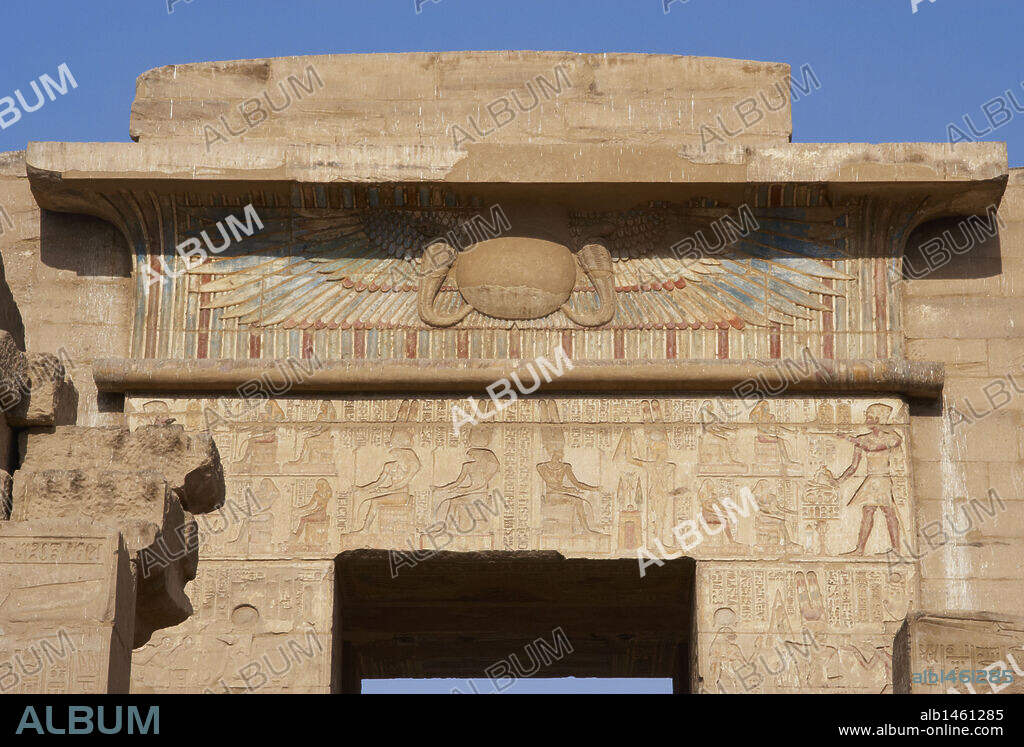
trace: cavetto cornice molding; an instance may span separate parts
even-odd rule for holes
[[[898,232],[902,238],[926,221],[949,216],[982,215],[1000,203],[1009,175],[1005,143],[913,144],[806,144],[716,145],[703,152],[699,146],[585,144],[519,145],[481,142],[463,147],[304,145],[258,140],[210,148],[190,143],[30,143],[26,153],[27,173],[36,202],[47,210],[93,215],[116,225],[131,244],[153,240],[154,219],[148,213],[156,195],[176,193],[234,195],[255,191],[287,197],[303,186],[350,184],[354,185],[427,184],[485,192],[492,189],[519,199],[567,199],[596,208],[605,201],[621,208],[626,189],[633,201],[698,197],[740,201],[760,186],[786,184],[826,185],[833,202],[867,201],[892,207],[876,213],[876,230],[883,235]],[[126,206],[126,195],[151,195]]]
[[[257,193],[277,195],[280,204],[302,204],[302,194],[323,185],[437,185],[480,194],[485,198],[551,200],[600,209],[603,203],[619,207],[646,199],[678,199],[685,195],[738,202],[771,185],[816,185],[825,188],[828,204],[857,206],[861,246],[873,256],[899,257],[912,230],[923,223],[946,216],[984,214],[1000,204],[1009,176],[1005,143],[922,144],[776,144],[716,146],[703,153],[698,146],[586,144],[553,145],[478,143],[464,147],[303,145],[261,140],[206,148],[198,144],[156,142],[132,144],[30,143],[26,156],[28,178],[39,206],[50,210],[94,215],[117,225],[138,257],[168,254],[167,232],[175,195],[186,194],[201,201]],[[581,365],[559,380],[561,391],[729,391],[750,378],[784,376],[773,363],[737,361],[617,364],[597,362]],[[337,361],[305,378],[302,391],[342,392],[477,391],[509,373],[505,361],[421,366],[394,362]],[[98,387],[107,391],[232,390],[274,368],[251,362],[137,360],[101,361],[95,370]],[[942,391],[942,366],[886,359],[830,362],[833,374],[782,379],[792,392],[900,394],[934,399]]]

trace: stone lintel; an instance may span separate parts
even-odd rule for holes
[[[254,379],[275,390],[342,393],[478,392],[517,371],[524,383],[534,381],[523,361],[459,361],[387,362],[349,361],[233,361],[225,360],[101,359],[93,363],[94,377],[100,392],[231,391]],[[605,362],[577,362],[543,384],[547,391],[593,392],[658,391],[733,392],[747,397],[769,385],[773,394],[783,385],[786,392],[896,394],[928,399],[938,398],[943,388],[944,368],[941,363],[895,360],[804,360],[770,362],[753,360],[711,361],[682,361],[671,363]]]

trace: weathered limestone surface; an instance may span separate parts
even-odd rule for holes
[[[896,693],[948,693],[967,694],[1024,693],[1024,619],[979,613],[938,612],[915,611],[907,616],[896,637],[894,653],[894,684]]]
[[[710,522],[713,532],[686,549],[690,557],[836,558],[855,549],[867,557],[897,548],[891,562],[899,566],[912,530],[906,435],[907,406],[898,399],[786,399],[738,406],[725,423],[729,400],[670,396],[651,398],[573,398],[565,396],[524,399],[486,421],[453,429],[452,408],[469,406],[453,398],[382,399],[281,396],[265,403],[193,398],[128,398],[129,424],[136,427],[156,417],[171,417],[196,430],[208,427],[224,460],[227,500],[221,509],[197,519],[204,559],[334,558],[341,551],[366,548],[426,550],[443,543],[446,550],[554,550],[570,557],[635,557],[641,547],[658,558],[681,549],[673,529],[681,522]],[[863,505],[892,507],[891,523],[879,510],[860,546]],[[714,511],[730,499],[744,512],[726,526],[715,524]],[[858,490],[861,479],[838,479],[856,462],[855,476],[879,475],[878,494]],[[869,466],[856,457],[871,437],[880,440]]]
[[[50,352],[58,358],[79,395],[71,411],[77,410],[76,424],[86,426],[123,424],[123,418],[110,401],[98,401],[90,366],[92,359],[127,354],[131,325],[131,275],[129,258],[116,228],[89,216],[48,213],[40,209],[29,188],[23,151],[0,154],[0,205],[11,219],[0,233],[0,329],[8,330],[21,350]],[[62,416],[48,424],[71,422]]]
[[[5,415],[10,425],[21,428],[30,427],[65,425],[74,423],[77,415],[78,393],[62,361],[55,355],[48,353],[30,353],[26,354],[24,387],[21,398]]]
[[[1024,550],[1024,454],[1021,450],[1024,371],[1024,223],[1024,169],[1013,169],[1005,195],[991,224],[999,236],[986,237],[955,219],[927,225],[909,239],[902,301],[909,358],[945,362],[946,380],[942,403],[911,410],[911,435],[922,573],[921,609],[1024,615],[1019,558]],[[930,241],[931,250],[919,251]]]
[[[697,634],[698,662],[692,692],[725,693],[785,693],[808,692],[887,693],[893,692],[893,637],[913,602],[916,583],[907,567],[894,570],[884,562],[852,564],[847,562],[738,563],[713,561],[697,564]]]
[[[57,428],[54,433],[28,433],[23,447],[24,459],[21,467],[26,470],[45,470],[51,465],[72,465],[79,470],[100,470],[116,465],[118,469],[151,471],[160,475],[181,502],[184,509],[194,513],[205,513],[220,507],[224,500],[223,474],[219,453],[212,437],[207,433],[185,433],[183,425],[141,423],[133,430],[123,427],[88,428],[66,427]]]
[[[210,437],[205,435],[186,436],[180,425],[143,426],[133,433],[126,428],[103,428],[57,427],[53,433],[29,432],[23,439],[22,450],[25,455],[13,481],[14,522],[42,519],[88,517],[100,525],[120,527],[136,573],[138,596],[133,646],[146,642],[154,630],[179,623],[191,615],[192,608],[183,586],[195,576],[198,553],[198,537],[195,522],[187,511],[201,513],[219,508],[224,499],[224,485],[218,450]]]
[[[62,363],[57,356],[47,353],[25,353],[20,350],[14,338],[8,331],[0,329],[0,413],[7,426],[18,428],[64,424],[74,422],[77,403],[77,393]]]
[[[260,692],[331,693],[334,612],[333,605],[333,562],[288,560],[246,565],[209,559],[204,555],[198,574],[186,589],[196,610],[182,625],[157,632],[151,640],[133,653],[132,693],[197,692],[233,693]]]
[[[0,330],[0,391],[3,395],[3,406],[5,411],[20,403],[22,390],[28,374],[28,362],[24,352],[20,350],[16,341],[7,330]]]
[[[84,519],[41,519],[30,521],[0,521],[0,693],[128,693],[135,622],[135,585],[125,542],[116,528]]]

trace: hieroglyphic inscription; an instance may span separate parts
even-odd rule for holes
[[[765,564],[709,561],[698,566],[698,636],[701,690],[714,693],[773,692],[892,692],[892,637],[912,604],[913,578],[904,573],[891,573],[883,562],[838,563],[800,562]]]
[[[967,614],[943,616],[916,613],[908,618],[897,639],[897,645],[904,648],[897,657],[899,692],[931,693],[990,694],[998,693],[1024,694],[1024,619],[994,619],[990,616],[973,619]]]
[[[117,528],[99,526],[92,522],[59,520],[0,521],[0,693],[88,693],[127,692],[135,609],[135,588],[124,544]]]
[[[132,690],[139,693],[198,692],[328,692],[330,687],[333,599],[333,564],[329,562],[225,562],[202,560],[196,579],[185,588],[196,611],[184,624],[157,632],[151,641],[134,652],[132,663]]]
[[[332,558],[342,550],[364,548],[479,550],[552,550],[583,557],[635,557],[638,548],[661,547],[699,557],[871,557],[912,537],[908,490],[907,409],[898,399],[779,398],[750,407],[735,401],[678,397],[640,398],[525,398],[456,434],[452,426],[452,407],[467,404],[457,399],[320,398],[299,396],[252,402],[205,399],[132,397],[128,406],[132,427],[169,415],[197,431],[209,426],[224,460],[229,498],[221,513],[198,517],[205,558]],[[708,519],[726,499],[737,500],[745,488],[754,496],[759,509],[704,537],[698,547],[681,547],[676,526]]]

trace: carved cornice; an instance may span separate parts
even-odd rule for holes
[[[565,196],[564,187],[572,184],[577,201],[590,207],[623,202],[622,187],[631,187],[629,202],[657,199],[679,200],[698,195],[715,199],[743,199],[750,189],[772,184],[827,185],[835,204],[872,199],[895,204],[898,222],[878,226],[907,234],[923,222],[951,215],[983,214],[1000,201],[1009,176],[1005,143],[917,144],[793,144],[670,148],[650,145],[628,147],[612,144],[519,145],[479,143],[466,149],[421,146],[369,147],[261,141],[223,145],[209,150],[190,143],[29,143],[26,153],[26,169],[38,205],[52,211],[91,214],[115,224],[132,245],[149,240],[152,229],[137,206],[124,205],[127,194],[144,192],[154,195],[184,192],[217,195],[248,193],[256,189],[293,203],[299,185],[334,184],[432,184],[455,188],[500,185],[503,194],[533,199],[549,194]]]
[[[835,297],[872,307],[870,315],[848,315],[844,326],[834,326],[835,315],[847,313],[827,296],[800,338],[785,323],[776,338],[767,324],[757,345],[744,341],[759,334],[738,329],[747,318],[737,315],[737,332],[719,328],[693,351],[676,350],[678,341],[668,336],[637,342],[635,351],[619,339],[586,345],[575,324],[547,325],[581,338],[576,352],[593,364],[615,357],[652,356],[646,349],[665,349],[665,358],[789,355],[808,342],[821,359],[887,358],[902,355],[898,290],[892,287],[893,270],[914,227],[948,215],[983,214],[1000,201],[1009,177],[1003,143],[865,145],[861,144],[788,144],[670,149],[654,145],[516,145],[480,142],[463,151],[441,147],[358,147],[259,141],[212,148],[180,143],[108,144],[32,143],[26,156],[29,179],[37,202],[46,209],[96,215],[120,228],[135,258],[136,296],[132,351],[139,358],[263,357],[264,343],[278,355],[300,355],[300,349],[351,351],[351,357],[373,359],[380,351],[361,352],[366,340],[345,330],[366,331],[372,324],[360,316],[329,319],[300,314],[281,323],[300,330],[294,340],[260,339],[262,331],[225,304],[233,298],[203,296],[199,285],[219,268],[211,264],[202,278],[192,272],[151,286],[142,271],[159,275],[176,260],[175,245],[204,218],[201,209],[256,204],[287,227],[310,208],[320,217],[341,216],[364,198],[369,206],[409,205],[410,195],[430,194],[429,208],[443,210],[450,204],[528,203],[538,206],[558,205],[566,211],[622,211],[647,202],[765,206],[797,210],[787,220],[808,221],[802,207],[844,210],[850,218],[833,227],[829,242],[845,231],[843,251],[859,264],[856,286],[852,267],[843,268],[856,295],[837,285]],[[635,385],[616,373],[574,374],[591,387],[640,386],[698,389],[706,384],[701,365],[650,362]],[[921,385],[894,370],[873,382],[872,391],[937,392],[942,385]],[[428,339],[411,336],[420,326],[396,325],[405,330],[403,358],[434,357]],[[640,310],[632,329],[680,327]],[[197,296],[201,315],[208,308],[229,308],[215,320],[187,317]],[[740,367],[713,386],[727,389],[750,375]],[[223,331],[231,333],[223,349],[207,350],[209,339]],[[498,369],[462,383],[486,385],[502,374]],[[393,385],[407,388],[422,379],[407,381],[396,366]],[[358,387],[358,380],[339,373],[339,385]],[[470,344],[461,338],[447,345],[457,350]],[[503,358],[503,349],[491,347],[487,357]],[[518,357],[518,348],[509,340],[508,357]],[[219,386],[240,384],[230,377],[215,382]],[[795,193],[815,195],[806,201],[792,199]],[[420,300],[435,301],[428,287]],[[222,293],[225,281],[209,293]],[[372,345],[398,345],[371,339]],[[420,313],[418,321],[437,321]],[[267,304],[291,300],[270,298]]]

